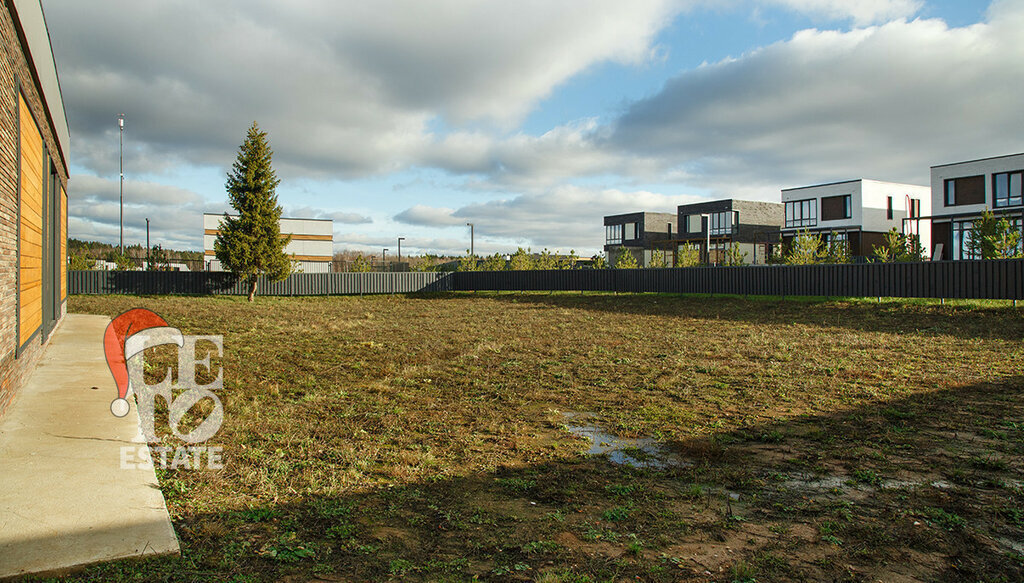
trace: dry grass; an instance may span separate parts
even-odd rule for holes
[[[424,297],[261,298],[254,306],[235,298],[73,297],[70,311],[114,315],[132,307],[150,307],[187,333],[224,335],[225,425],[213,441],[226,447],[226,468],[221,471],[168,470],[159,476],[184,550],[181,558],[107,565],[85,572],[83,578],[134,580],[470,580],[603,581],[607,580],[696,581],[1011,581],[1024,579],[1024,403],[1024,316],[1008,306],[749,301],[644,295],[461,294]],[[617,436],[656,436],[688,463],[664,469],[638,469],[583,455],[588,445],[565,430],[565,411],[584,412]]]

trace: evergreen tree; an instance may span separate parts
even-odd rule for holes
[[[1020,229],[1014,227],[1010,221],[1004,218],[1000,219],[996,218],[991,211],[985,210],[980,218],[974,221],[972,228],[968,235],[966,248],[976,257],[983,259],[998,259],[1020,257],[1021,234]]]
[[[746,264],[746,258],[748,253],[741,250],[740,246],[736,243],[730,243],[725,253],[724,264],[728,266],[741,266]]]
[[[822,241],[819,236],[805,231],[797,235],[793,240],[790,246],[789,252],[786,256],[786,263],[793,265],[804,265],[820,263],[825,256],[825,252],[822,248]]]
[[[592,257],[592,261],[591,265],[593,269],[605,269],[608,267],[607,262],[603,254],[596,254]]]
[[[511,255],[509,266],[509,270],[530,270],[535,269],[535,265],[531,250],[519,247],[515,253]]]
[[[506,268],[506,261],[504,257],[501,253],[495,253],[485,259],[481,268],[483,271],[504,271]]]
[[[679,247],[677,251],[676,260],[676,267],[690,267],[697,266],[700,262],[700,251],[698,246],[690,244],[686,244]]]
[[[640,267],[634,254],[626,248],[622,248],[617,257],[614,266],[617,269],[632,269]]]
[[[291,262],[284,250],[290,239],[281,237],[279,221],[282,213],[275,191],[279,181],[271,165],[272,151],[267,141],[267,134],[254,122],[250,128],[227,178],[226,187],[230,203],[238,214],[236,218],[225,214],[214,247],[216,256],[224,268],[249,285],[248,299],[253,302],[256,292],[258,276],[265,275],[274,280],[282,280],[291,272]]]

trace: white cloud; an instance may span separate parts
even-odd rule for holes
[[[125,112],[126,167],[130,172],[159,171],[181,164],[224,166],[231,160],[248,124],[255,118],[270,134],[279,170],[290,175],[353,175],[402,169],[426,144],[430,120],[511,127],[562,82],[600,62],[642,63],[652,55],[655,34],[671,20],[674,8],[670,0],[594,0],[585,4],[539,0],[482,2],[386,0],[372,4],[307,0],[285,3],[273,1],[93,2],[46,0],[46,10],[74,139],[74,161],[96,173],[113,173],[117,159],[116,113]]]
[[[1019,151],[1024,119],[1019,113],[1019,88],[1024,85],[1024,46],[1018,41],[1023,2],[1017,1],[994,5],[990,22],[950,29],[940,20],[899,21],[849,32],[807,30],[753,53],[687,72],[670,81],[659,94],[633,104],[615,124],[611,139],[602,145],[625,155],[660,158],[666,165],[685,170],[695,183],[727,192],[767,185],[789,186],[862,176],[905,181],[927,181],[929,165]]]
[[[911,17],[919,12],[924,4],[922,0],[767,0],[767,4],[774,4],[815,17],[839,20],[851,19],[856,25],[865,25]]]
[[[478,249],[507,252],[514,251],[516,246],[531,247],[538,251],[545,247],[566,252],[573,247],[578,252],[591,254],[601,249],[604,243],[603,216],[627,212],[646,211],[674,213],[678,205],[703,200],[700,196],[684,195],[672,196],[642,191],[629,192],[613,189],[594,189],[575,186],[562,186],[536,193],[519,195],[506,199],[470,204],[457,209],[438,208],[418,206],[401,213],[409,223],[427,226],[474,223]],[[422,221],[414,222],[412,217],[420,217]],[[457,253],[460,248],[446,250]]]
[[[188,190],[151,182],[126,180],[124,187],[124,244],[146,244],[146,219],[149,219],[151,244],[179,250],[202,248],[202,212],[224,212],[224,205],[207,203],[197,194]],[[117,244],[120,239],[120,186],[117,180],[109,180],[89,175],[73,174],[68,183],[69,206],[68,235],[73,238]]]

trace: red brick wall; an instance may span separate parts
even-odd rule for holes
[[[62,185],[67,186],[67,172],[62,160],[55,154],[60,151],[43,104],[40,93],[21,42],[15,20],[10,11],[10,3],[4,3],[4,8],[0,10],[0,114],[0,417],[4,413],[16,396],[27,375],[33,368],[42,352],[41,342],[38,338],[31,341],[16,359],[17,337],[17,292],[16,288],[18,264],[17,247],[18,203],[18,84],[40,127],[44,141],[55,160]]]

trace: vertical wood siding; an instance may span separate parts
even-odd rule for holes
[[[19,206],[20,220],[19,261],[20,278],[19,301],[19,345],[23,345],[42,326],[42,268],[43,232],[42,207],[43,161],[42,136],[23,97],[19,97],[20,143],[20,162]]]

